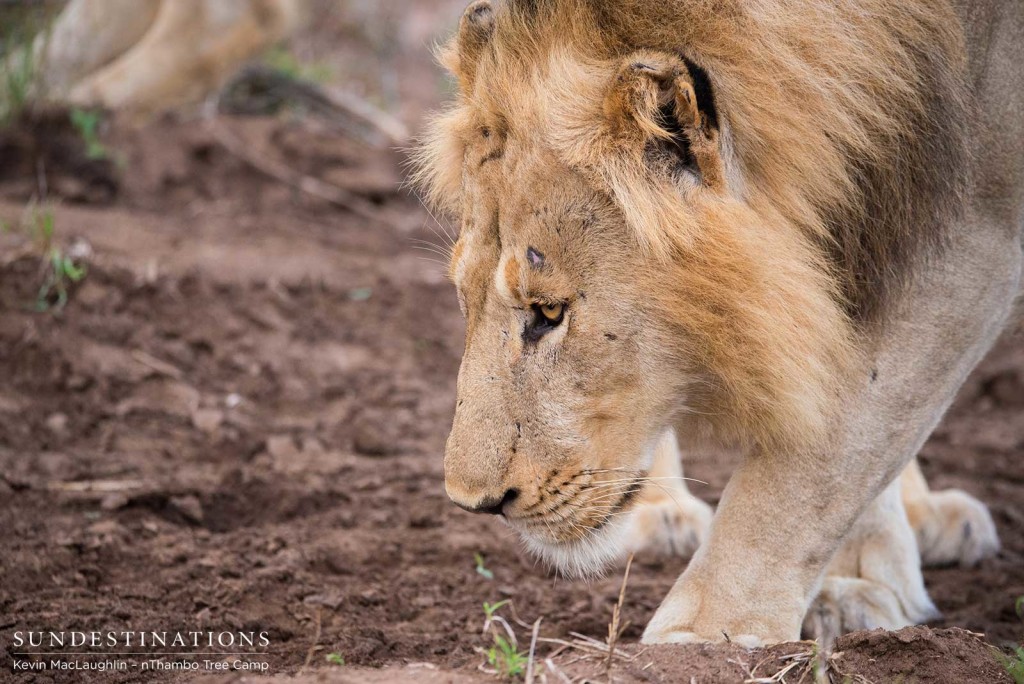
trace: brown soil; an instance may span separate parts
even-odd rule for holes
[[[566,639],[573,632],[603,639],[619,588],[619,576],[587,584],[554,579],[521,552],[517,540],[497,519],[467,514],[448,504],[442,486],[441,455],[451,415],[463,326],[454,295],[432,253],[418,250],[416,240],[444,243],[415,199],[399,191],[400,156],[366,149],[298,120],[220,118],[216,123],[260,154],[348,189],[375,206],[376,220],[359,218],[262,175],[225,149],[206,121],[166,118],[137,131],[115,125],[104,137],[117,161],[119,180],[102,193],[78,192],[75,183],[50,183],[50,195],[71,187],[53,213],[60,244],[83,240],[92,247],[88,273],[61,311],[31,311],[40,282],[40,257],[18,232],[0,235],[0,625],[4,676],[10,676],[11,633],[18,630],[247,630],[268,632],[271,673],[314,681],[481,681],[483,602],[511,599],[515,615],[528,624],[542,616],[541,637]],[[921,458],[936,487],[962,487],[990,504],[1005,550],[976,569],[928,570],[927,584],[945,617],[931,626],[971,629],[999,648],[1018,643],[1024,631],[1013,600],[1024,593],[1024,349],[1006,341],[974,374]],[[751,674],[767,677],[799,659],[790,682],[808,667],[808,643],[749,653],[733,646],[641,649],[635,644],[643,625],[685,564],[641,557],[633,568],[624,609],[626,658],[615,661],[613,675],[624,681],[741,681]],[[874,681],[1009,682],[984,642],[964,630],[913,628],[896,634],[859,633],[840,640],[830,664],[834,672]],[[732,465],[717,455],[688,463],[698,496],[716,502]],[[17,224],[34,185],[0,174],[0,219]],[[558,655],[557,664],[574,676],[604,678],[604,663],[575,649]],[[135,673],[89,674],[94,682],[182,678],[181,673]],[[80,681],[80,675],[19,675],[19,681]],[[75,166],[55,157],[47,173],[74,177]],[[475,571],[475,553],[482,553],[493,580]],[[345,657],[344,668],[325,660],[331,652]],[[530,632],[512,622],[521,640]]]

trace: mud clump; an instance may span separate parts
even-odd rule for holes
[[[852,677],[856,675],[873,682],[928,682],[934,684],[1012,684],[1012,679],[997,659],[995,650],[978,635],[959,628],[933,630],[920,625],[893,632],[878,630],[851,633],[837,639],[830,663],[835,673],[842,677]]]

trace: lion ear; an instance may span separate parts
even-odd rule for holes
[[[651,141],[660,150],[670,153],[679,165],[697,173],[704,184],[716,187],[723,183],[722,164],[718,142],[718,117],[710,84],[706,72],[689,60],[665,53],[639,52],[629,56],[621,62],[604,100],[604,112],[611,134],[641,151],[649,150]]]
[[[445,67],[457,77],[463,92],[469,92],[475,81],[477,66],[481,53],[490,40],[494,30],[495,21],[493,8],[489,0],[478,0],[467,7],[460,21],[457,36],[443,48],[439,59]]]

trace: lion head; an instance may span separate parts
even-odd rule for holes
[[[849,160],[854,153],[867,159],[904,132],[898,106],[914,109],[901,85],[916,69],[899,41],[876,38],[877,48],[891,58],[886,83],[837,84],[826,80],[839,61],[856,70],[867,59],[828,35],[813,39],[804,25],[799,60],[792,45],[776,54],[726,20],[739,23],[741,2],[721,19],[670,2],[676,15],[665,17],[613,9],[617,3],[564,1],[471,4],[441,58],[461,86],[457,102],[434,121],[419,152],[420,173],[432,200],[462,220],[449,265],[467,327],[454,422],[445,453],[445,483],[450,499],[467,510],[501,513],[533,550],[570,576],[592,572],[617,555],[627,516],[643,485],[656,439],[681,418],[763,450],[800,448],[826,438],[839,390],[857,364],[855,309],[872,304],[842,279],[848,265],[830,257],[838,227],[871,224]],[[894,117],[872,106],[885,84],[896,106]],[[853,281],[871,268],[889,268],[851,255]],[[778,26],[779,40],[792,40],[799,27]],[[822,79],[820,92],[806,84],[808,69]]]

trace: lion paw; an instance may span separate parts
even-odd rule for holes
[[[641,504],[632,517],[629,551],[640,553],[652,553],[664,556],[674,556],[690,558],[707,537],[713,515],[713,507],[684,491],[681,495]]]
[[[924,566],[937,566],[953,564],[969,567],[996,554],[1001,546],[991,514],[983,503],[965,492],[955,489],[929,493],[922,513],[910,516]]]
[[[809,638],[817,639],[826,644],[832,643],[837,636],[851,631],[880,628],[894,630],[935,619],[940,614],[922,587],[912,586],[895,589],[878,582],[862,578],[831,576],[825,578],[821,590],[804,619],[803,632]]]

